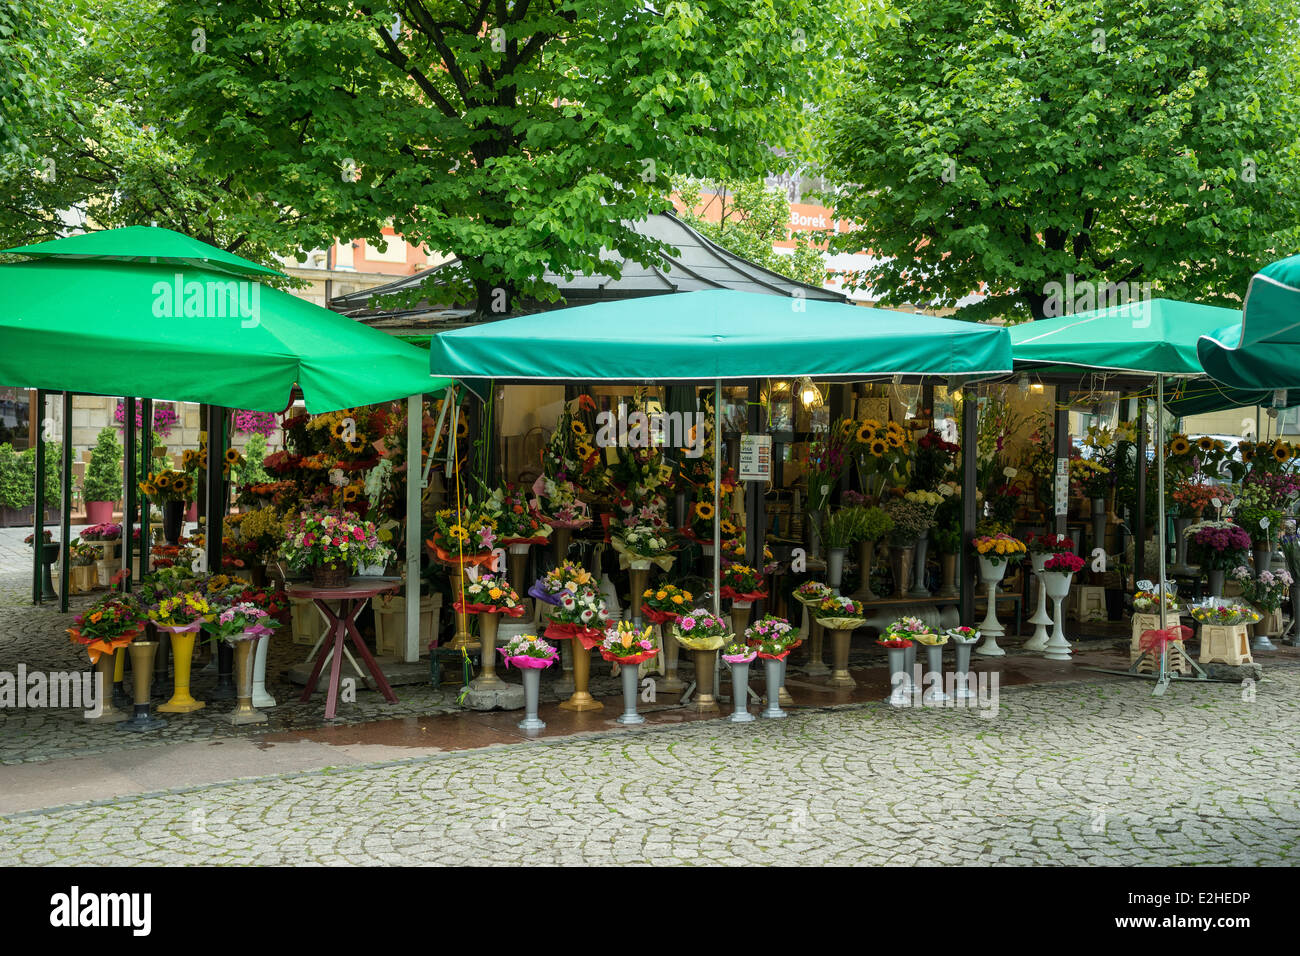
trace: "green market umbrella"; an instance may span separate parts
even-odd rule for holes
[[[158,227],[133,226],[80,234],[61,239],[4,250],[6,254],[20,254],[28,257],[147,263],[164,262],[179,264],[240,276],[283,276],[278,271],[247,260],[175,231]]]
[[[440,333],[430,345],[430,368],[435,375],[505,380],[704,381],[800,376],[943,375],[1000,374],[1011,370],[1011,352],[1006,330],[994,326],[849,305],[730,290],[709,290],[621,300],[527,315]]]
[[[1208,378],[1180,380],[1174,387],[1165,404],[1166,409],[1173,415],[1182,417],[1217,412],[1235,408],[1271,405],[1277,393],[1273,390],[1256,390],[1231,388]],[[1282,405],[1287,408],[1300,403],[1300,388],[1290,392]]]
[[[0,265],[0,382],[15,386],[170,399],[265,411],[283,411],[289,404],[294,383],[301,388],[308,411],[316,413],[432,392],[449,382],[430,377],[426,352],[312,303],[243,276],[197,268],[182,261],[150,263],[112,259],[47,257],[34,262]]]
[[[1242,313],[1223,323],[1220,329],[1207,332],[1198,343],[1198,357],[1205,371],[1218,382],[1236,389],[1281,389],[1300,388],[1300,256],[1291,256],[1268,265],[1253,276],[1248,287]]]

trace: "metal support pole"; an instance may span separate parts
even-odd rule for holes
[[[1147,528],[1146,515],[1147,450],[1148,446],[1146,427],[1147,413],[1147,400],[1141,397],[1138,401],[1139,409],[1137,419],[1138,424],[1136,448],[1137,459],[1135,473],[1136,487],[1135,491],[1134,546],[1134,582],[1144,579],[1145,537]],[[1154,445],[1156,454],[1161,454],[1161,443],[1157,437]]]
[[[422,446],[423,396],[419,395],[407,398],[407,431],[405,562],[405,597],[406,625],[403,660],[408,663],[418,661],[420,652],[420,568],[422,482],[419,454]]]
[[[152,471],[153,453],[153,404],[152,399],[146,398],[140,401],[140,412],[141,424],[139,445],[142,460],[138,466],[144,481]],[[149,572],[151,549],[150,513],[151,501],[142,491],[140,495],[140,567],[142,576]]]
[[[1069,422],[1067,405],[1072,392],[1063,386],[1056,386],[1056,407],[1054,415],[1054,465],[1062,459],[1068,461],[1070,457]],[[1067,514],[1054,514],[1054,531],[1058,534],[1065,534],[1067,529]],[[1055,504],[1052,511],[1055,512]]]
[[[70,514],[72,501],[71,482],[72,406],[72,393],[64,391],[62,400],[63,430],[61,487],[62,511],[60,522],[60,546],[62,555],[59,590],[60,611],[67,614],[69,607],[68,595],[70,572],[69,550],[70,546]],[[44,525],[45,507],[43,492],[35,502],[35,511],[38,525]],[[33,541],[39,548],[44,535],[38,535]],[[38,435],[38,449],[43,442],[43,435]],[[38,475],[43,467],[43,457],[38,467]]]
[[[130,573],[132,566],[134,547],[133,530],[136,524],[138,465],[136,449],[137,433],[135,422],[136,402],[135,397],[124,397],[124,495],[122,548],[123,552],[123,567],[128,572],[124,577],[125,585],[124,590],[128,592],[136,582],[132,581]]]
[[[746,517],[746,562],[762,576],[765,563],[763,558],[766,534],[765,520],[766,516],[765,500],[766,488],[762,482],[745,482]],[[761,404],[761,382],[756,379],[750,382],[748,389],[748,415],[747,428],[750,435],[766,434],[766,421]],[[775,595],[771,595],[769,601],[775,604]],[[760,613],[767,609],[760,606]]]
[[[44,429],[46,394],[45,390],[37,389],[36,407],[29,410],[29,443],[33,443],[36,450],[36,462],[35,489],[36,501],[43,504],[45,468]],[[44,515],[43,508],[34,508],[32,550],[33,554],[32,603],[38,605],[42,602],[43,562],[43,546]]]
[[[961,405],[962,493],[962,546],[959,553],[960,591],[960,620],[963,625],[970,625],[974,619],[974,592],[971,554],[977,521],[976,485],[977,475],[977,457],[976,452],[978,437],[977,427],[978,401],[968,390],[964,395]]]
[[[207,435],[207,459],[204,466],[206,475],[205,502],[205,548],[208,570],[212,573],[222,573],[222,539],[225,510],[225,489],[222,474],[225,452],[225,408],[209,404],[207,408],[208,415],[204,423]]]
[[[1160,518],[1158,525],[1158,539],[1159,547],[1158,564],[1159,576],[1157,586],[1157,598],[1159,610],[1160,631],[1165,632],[1167,625],[1167,619],[1164,594],[1166,578],[1166,522],[1164,518],[1165,506],[1165,464],[1163,455],[1157,455],[1157,499],[1159,504]],[[1159,665],[1159,675],[1152,696],[1162,696],[1169,686],[1167,644],[1162,641]],[[1156,431],[1158,436],[1163,434],[1164,375],[1156,375]]]
[[[721,519],[720,510],[722,425],[721,420],[721,379],[715,379],[714,398],[714,507],[713,542],[714,546],[713,561],[713,613],[721,617],[720,602],[720,554],[721,546],[720,531]]]

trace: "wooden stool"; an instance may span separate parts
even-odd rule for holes
[[[1200,652],[1199,663],[1218,662],[1236,666],[1246,663],[1253,663],[1248,636],[1248,625],[1244,624],[1230,626],[1202,624],[1200,630],[1201,651]]]

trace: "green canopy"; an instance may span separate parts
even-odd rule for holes
[[[1017,368],[1057,366],[1143,374],[1204,375],[1204,371],[1197,356],[1197,339],[1240,317],[1236,310],[1164,299],[1151,299],[1017,325],[1010,328],[1013,356]]]
[[[283,276],[278,271],[247,260],[175,231],[158,227],[133,226],[80,234],[57,240],[4,250],[7,254],[20,254],[31,257],[143,263],[165,263],[182,265],[242,276]]]
[[[825,377],[890,374],[943,375],[997,374],[1011,371],[1011,351],[1006,330],[997,327],[920,315],[791,297],[726,290],[707,290],[615,301],[522,316],[441,333],[430,344],[430,367],[434,374],[470,379],[527,380],[665,380],[692,381],[809,375]]]
[[[1300,256],[1293,256],[1270,264],[1253,276],[1247,290],[1242,313],[1223,323],[1223,328],[1207,332],[1198,344],[1198,356],[1204,370],[1216,380],[1232,388],[1247,389],[1267,389],[1300,388]]]
[[[430,377],[426,352],[305,300],[230,273],[245,261],[170,231],[137,227],[113,232],[133,234],[158,263],[130,257],[124,244],[103,239],[96,245],[103,257],[88,253],[79,236],[33,248],[74,248],[71,254],[39,252],[39,261],[0,265],[0,382],[15,386],[199,402],[263,411],[283,411],[290,403],[293,384],[300,386],[309,412],[321,412],[431,392],[450,383]],[[221,260],[221,272],[195,267],[190,261]],[[248,274],[272,271],[246,262]]]
[[[1271,405],[1276,394],[1273,390],[1250,390],[1230,388],[1208,378],[1181,380],[1168,394],[1166,406],[1170,413],[1181,417],[1222,411],[1235,408]],[[1300,388],[1288,393],[1288,400],[1282,404],[1288,408],[1300,402]]]

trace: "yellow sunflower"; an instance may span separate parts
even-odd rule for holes
[[[841,435],[847,438],[854,434],[855,430],[857,430],[857,423],[851,419],[843,419],[840,424],[840,429]]]
[[[350,452],[357,453],[361,452],[366,447],[364,442],[358,439],[358,440],[351,442],[344,442],[345,446]]]
[[[354,502],[358,498],[359,490],[355,485],[347,485],[342,490],[342,500],[346,503]]]
[[[726,519],[721,519],[720,526],[723,533],[729,535],[733,535],[736,533],[737,529],[735,525]]]
[[[342,439],[345,432],[346,428],[341,420],[334,423],[331,429],[331,433],[334,438]]]
[[[574,435],[580,436],[584,436],[588,434],[588,431],[584,423],[577,419],[572,419],[570,423],[571,430]]]
[[[904,446],[905,442],[905,437],[900,433],[891,432],[886,436],[886,440],[889,446],[896,449]]]
[[[889,447],[888,443],[884,440],[880,438],[873,439],[869,446],[869,451],[873,456],[878,458],[883,456],[888,451]]]
[[[1243,462],[1251,462],[1255,456],[1255,446],[1251,443],[1247,443],[1243,442],[1238,446]]]
[[[1196,443],[1199,450],[1207,452],[1213,450],[1214,442],[1212,438],[1208,436],[1203,436],[1196,441]]]
[[[712,504],[708,502],[700,502],[696,504],[696,513],[697,517],[703,520],[711,520],[714,516],[714,508]]]
[[[457,422],[457,436],[460,438],[464,438],[468,436],[469,432],[469,425],[468,420],[464,417],[460,417]]]
[[[864,422],[857,431],[856,436],[857,441],[864,444],[870,443],[876,439],[877,435],[877,428],[871,422]]]
[[[1191,449],[1191,445],[1186,436],[1181,435],[1177,435],[1170,441],[1169,451],[1172,456],[1182,456],[1187,454]]]
[[[448,531],[448,536],[454,540],[467,541],[470,536],[468,531],[462,526],[458,524],[451,526]]]
[[[575,450],[581,459],[587,459],[596,454],[596,449],[589,443],[584,441],[576,444]]]
[[[1280,463],[1284,463],[1293,457],[1293,452],[1291,447],[1285,442],[1278,442],[1274,447],[1272,452],[1274,460]]]
[[[158,491],[157,486],[150,482],[147,482],[142,485],[142,490],[146,496],[151,498],[156,497]]]

